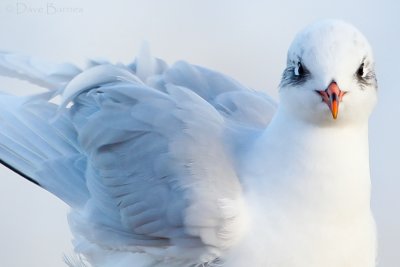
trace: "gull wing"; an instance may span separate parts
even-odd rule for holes
[[[104,64],[97,64],[77,75],[67,84],[64,90],[26,98],[15,108],[5,109],[1,128],[6,135],[0,142],[0,153],[3,163],[61,198],[74,208],[70,216],[70,224],[76,238],[77,250],[88,255],[91,246],[118,251],[144,251],[156,257],[171,258],[176,262],[199,263],[212,261],[220,256],[222,252],[235,244],[245,230],[247,219],[243,198],[243,189],[239,175],[238,154],[242,148],[237,137],[248,138],[264,129],[268,124],[275,110],[275,103],[266,95],[246,88],[235,81],[219,73],[183,62],[179,62],[169,68],[158,59],[157,70],[148,75],[142,73],[140,78],[135,75],[140,66],[140,62],[128,66]],[[53,104],[49,99],[59,92],[63,100],[60,105]],[[3,100],[12,106],[21,99],[4,95]],[[36,115],[28,117],[27,112]]]

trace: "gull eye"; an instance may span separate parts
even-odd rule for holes
[[[366,73],[365,74],[364,67],[364,63],[362,63],[359,67],[357,71],[357,76],[360,77],[364,78]]]
[[[289,85],[293,86],[297,86],[302,84],[308,81],[309,77],[311,77],[311,74],[306,67],[302,64],[300,60],[295,60],[297,61],[291,61],[286,68],[283,73],[282,78],[280,85],[282,87]]]
[[[371,86],[372,84],[375,88],[377,87],[377,83],[375,73],[371,65],[371,63],[363,61],[358,68],[354,75],[356,79],[362,88],[366,86]]]
[[[294,69],[294,74],[297,76],[303,76],[304,74],[304,68],[302,64],[300,63],[302,62],[298,62],[297,66]]]

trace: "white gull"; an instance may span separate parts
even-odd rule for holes
[[[247,88],[225,75],[183,62],[168,66],[163,60],[151,58],[145,50],[134,63],[127,65],[92,61],[85,71],[69,64],[45,65],[26,57],[8,53],[0,53],[0,70],[2,74],[27,80],[50,89],[47,93],[26,97],[0,95],[0,157],[3,164],[57,196],[71,206],[69,221],[74,237],[75,251],[87,265],[103,267],[179,267],[202,266],[245,267],[375,267],[376,241],[374,221],[370,209],[370,184],[368,142],[368,119],[376,102],[377,90],[372,52],[368,42],[358,30],[343,21],[325,20],[311,25],[297,35],[290,48],[280,87],[280,103],[278,107],[268,95]],[[51,99],[61,95],[62,102],[57,104]]]

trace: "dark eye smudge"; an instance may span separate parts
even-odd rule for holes
[[[375,74],[376,73],[372,70],[371,69],[370,64],[367,62],[365,62],[365,57],[362,61],[362,62],[357,70],[354,75],[357,81],[360,85],[363,90],[366,86],[370,86],[373,85],[376,89],[377,87],[377,82]]]
[[[362,64],[355,74],[355,78],[362,88],[373,85],[376,87],[377,87],[377,78],[376,80],[375,72],[371,70],[367,70]],[[363,69],[361,72],[361,67],[363,67]]]
[[[299,86],[305,83],[311,75],[304,65],[300,64],[299,66],[301,69],[301,71],[299,71],[299,75],[296,75],[295,72],[296,66],[294,65],[288,66],[284,71],[282,75],[281,84],[280,82],[280,87],[284,87],[289,85],[294,86]]]

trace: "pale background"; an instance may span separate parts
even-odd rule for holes
[[[399,154],[400,148],[400,89],[398,85],[400,74],[400,5],[398,1],[351,1],[347,0],[323,1],[272,1],[185,0],[99,1],[50,1],[32,0],[26,1],[0,0],[0,50],[17,51],[56,62],[69,61],[82,65],[89,57],[104,57],[116,62],[131,62],[143,39],[149,41],[154,54],[170,63],[180,59],[219,70],[256,89],[265,90],[276,98],[280,75],[284,66],[287,48],[295,33],[309,23],[320,18],[341,18],[353,23],[368,37],[375,51],[379,84],[380,102],[371,120],[370,134],[373,193],[372,204],[378,225],[380,262],[381,267],[400,267],[400,158]],[[61,260],[63,253],[71,253],[70,236],[66,220],[67,207],[58,199],[2,168],[0,172],[0,267],[43,267],[64,266]],[[20,94],[30,93],[38,89],[23,83],[18,83],[10,79],[0,79],[0,89]]]

